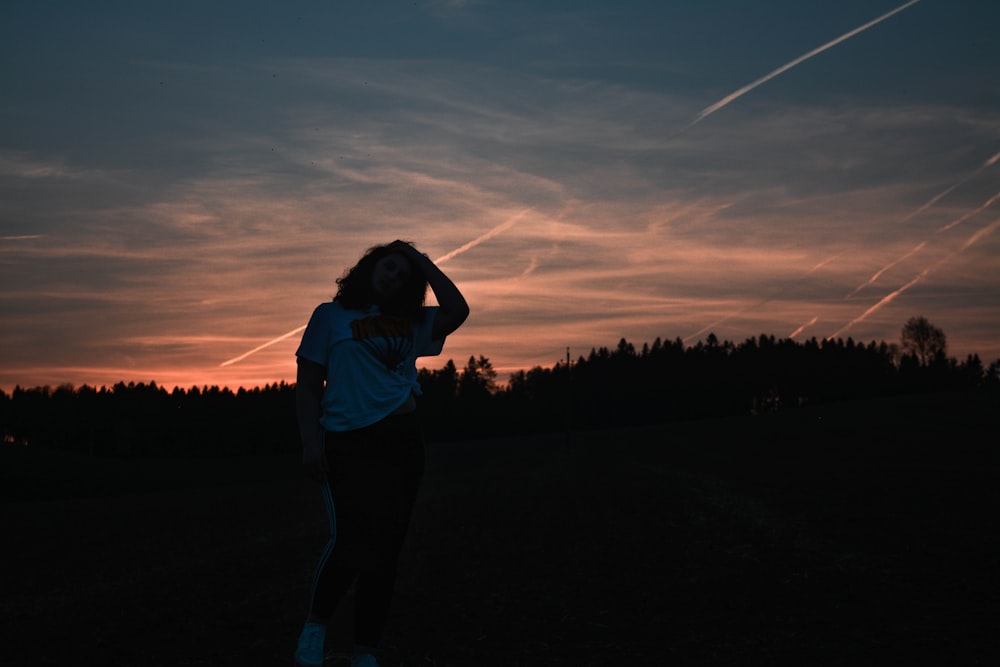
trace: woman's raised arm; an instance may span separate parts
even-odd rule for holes
[[[398,240],[389,245],[404,254],[424,275],[439,305],[439,309],[433,324],[432,339],[439,340],[456,330],[468,317],[470,309],[463,295],[456,285],[435,265],[431,259],[408,243]]]

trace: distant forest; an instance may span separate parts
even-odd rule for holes
[[[850,339],[796,341],[763,335],[735,344],[709,335],[705,341],[686,347],[680,339],[636,346],[622,338],[614,349],[603,347],[572,360],[569,355],[552,367],[518,371],[501,384],[487,356],[471,357],[461,370],[450,360],[439,370],[420,369],[422,423],[429,440],[448,440],[570,430],[586,430],[637,424],[776,412],[813,404],[914,392],[995,389],[1000,385],[1000,359],[986,367],[976,354],[961,361],[947,357],[944,334],[922,318],[912,318],[903,329],[901,344],[857,343]],[[120,383],[110,387],[74,386],[15,388],[11,395],[0,390],[0,428],[5,446],[32,446],[93,455],[122,457],[207,456],[293,452],[299,448],[293,384],[279,383],[255,389],[204,387],[169,391],[153,383]]]

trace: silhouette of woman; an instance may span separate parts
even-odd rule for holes
[[[336,298],[315,308],[297,351],[296,406],[306,473],[320,484],[331,527],[331,537],[321,557],[313,581],[308,615],[295,654],[296,663],[304,667],[322,666],[327,625],[341,600],[355,580],[355,652],[351,666],[377,666],[375,654],[388,615],[399,556],[424,468],[423,444],[417,423],[415,396],[419,396],[415,358],[441,354],[445,337],[459,327],[469,315],[468,303],[453,282],[428,258],[408,243],[400,241],[372,248],[339,280]],[[423,304],[428,284],[440,305],[430,308]]]

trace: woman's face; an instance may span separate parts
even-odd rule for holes
[[[388,300],[397,295],[410,278],[412,270],[409,260],[399,253],[390,253],[377,261],[372,272],[372,286],[375,293],[381,300]]]

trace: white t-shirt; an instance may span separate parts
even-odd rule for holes
[[[326,367],[327,375],[322,403],[323,413],[320,422],[327,431],[346,431],[365,427],[381,420],[406,402],[411,395],[420,395],[415,361],[417,357],[440,355],[445,339],[431,341],[431,330],[438,307],[424,307],[424,322],[413,323],[394,317],[381,315],[376,305],[363,310],[348,310],[336,301],[321,304],[315,308],[295,355]]]

